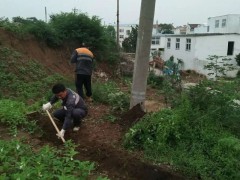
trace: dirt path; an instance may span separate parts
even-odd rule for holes
[[[78,146],[76,150],[80,153],[75,158],[82,160],[87,160],[95,162],[97,166],[96,170],[91,179],[100,174],[114,180],[122,179],[133,180],[146,180],[169,179],[184,179],[184,178],[176,174],[166,167],[155,166],[141,160],[141,153],[131,153],[122,148],[121,144],[123,135],[126,129],[135,121],[145,114],[137,107],[130,111],[122,117],[121,123],[113,123],[101,120],[104,115],[108,113],[109,110],[107,106],[91,103],[89,106],[90,111],[84,122],[82,124],[81,128],[78,132],[74,132],[71,130],[67,131],[65,137],[66,140],[72,139]],[[30,118],[37,120],[39,126],[44,130],[44,134],[38,138],[40,144],[50,144],[57,147],[63,146],[61,140],[57,139],[55,130],[48,117],[42,114],[38,114]],[[59,128],[62,126],[57,122],[56,122]]]

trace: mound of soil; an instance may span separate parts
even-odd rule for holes
[[[122,127],[122,129],[126,131],[127,130],[131,127],[145,115],[145,113],[142,109],[140,104],[135,105],[132,109],[131,109],[127,112],[121,116],[121,121],[120,119],[119,123]]]

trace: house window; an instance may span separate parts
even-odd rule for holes
[[[190,51],[191,49],[191,39],[186,39],[186,51]]]
[[[152,37],[152,42],[153,46],[155,44],[160,44],[160,40],[159,42],[160,38],[161,37]]]
[[[218,28],[219,26],[219,20],[215,20],[215,28]]]
[[[170,49],[171,45],[171,38],[167,38],[167,48]]]
[[[156,40],[156,44],[160,44],[159,40]]]
[[[126,30],[126,34],[129,35],[130,35],[130,30]]]
[[[124,29],[119,29],[119,32],[124,32]]]
[[[119,38],[124,38],[124,35],[119,35]]]
[[[180,48],[180,38],[176,38],[176,50],[179,50]]]
[[[229,41],[228,44],[227,56],[228,55],[233,55],[234,47],[234,42],[233,41]]]
[[[222,19],[222,27],[225,27],[226,25],[226,19]]]

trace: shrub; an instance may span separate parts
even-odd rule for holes
[[[0,102],[0,122],[9,126],[12,133],[15,135],[17,134],[17,129],[20,128],[24,128],[27,130],[32,133],[33,132],[37,129],[35,122],[31,121],[31,122],[27,120],[26,115],[27,108],[25,104],[21,102],[14,101],[6,99],[1,99]]]
[[[62,150],[57,150],[54,148],[46,146],[38,150],[34,149],[27,145],[15,140],[9,141],[4,141],[0,140],[1,153],[0,162],[0,179],[47,179],[51,180],[56,179],[73,179],[71,180],[80,179],[87,179],[90,173],[94,168],[94,164],[87,161],[82,161],[76,160],[72,157],[78,153],[74,150],[75,146],[69,141],[65,144],[65,148]]]
[[[215,83],[213,82],[201,84],[192,88],[181,97],[174,109],[167,109],[147,115],[132,128],[128,132],[125,137],[124,143],[125,147],[133,149],[140,149],[144,151],[146,156],[157,163],[169,164],[184,171],[189,176],[193,176],[197,175],[204,179],[240,179],[240,164],[238,164],[240,151],[240,137],[239,130],[240,132],[239,120],[240,116],[239,107],[238,101],[232,101],[232,99],[239,98],[236,89],[239,89],[239,81],[230,83],[222,82]]]
[[[118,87],[116,83],[109,81],[111,82],[104,83],[104,84],[99,82],[94,84],[93,87],[93,97],[96,101],[108,104],[112,106],[112,110],[116,112],[117,111],[118,111],[122,112],[127,110],[128,108],[129,110],[129,95],[121,91]]]
[[[236,55],[235,59],[239,67],[240,65],[240,53]]]
[[[147,82],[151,87],[156,88],[161,88],[162,84],[163,86],[164,77],[162,76],[157,76],[154,74],[155,73],[151,71],[149,74],[147,81]]]

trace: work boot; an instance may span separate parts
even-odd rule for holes
[[[93,99],[90,97],[86,97],[86,102],[93,102]]]
[[[78,132],[80,128],[81,127],[77,126],[73,128],[73,131],[77,132],[77,130]]]

